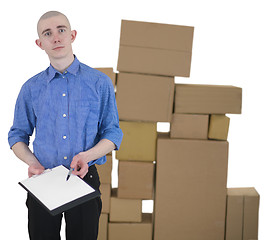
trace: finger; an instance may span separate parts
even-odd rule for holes
[[[28,169],[28,176],[29,178],[33,176],[33,175]]]
[[[78,176],[80,176],[82,178],[87,174],[88,170],[88,164],[84,163],[81,165],[81,167],[78,172]]]
[[[74,156],[72,161],[70,165],[71,168],[77,169],[78,159],[77,155],[75,156]]]
[[[28,171],[28,176],[31,177],[34,175],[38,175],[42,173],[44,170],[43,169],[29,168]]]
[[[35,174],[39,175],[39,174],[43,173],[44,170],[42,169],[36,169]]]
[[[72,174],[77,175],[78,177],[78,172],[75,168],[72,172]]]
[[[82,178],[84,178],[88,172],[88,169],[84,171],[82,175],[79,176]]]
[[[45,170],[35,166],[30,166],[28,169],[31,173],[35,174],[39,174],[43,172]]]
[[[84,168],[80,168],[77,172],[76,176],[77,175],[79,176],[82,177],[85,172],[85,169]]]
[[[78,176],[82,173],[81,170],[82,169],[78,163],[75,168],[74,168],[72,172],[73,174]]]

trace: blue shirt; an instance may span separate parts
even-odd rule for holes
[[[79,62],[75,56],[74,61],[66,71],[62,74],[56,70],[50,65],[47,69],[28,80],[22,87],[16,103],[13,125],[10,130],[8,136],[9,144],[11,148],[16,142],[23,142],[29,145],[29,139],[35,128],[35,139],[33,143],[34,154],[41,164],[46,168],[52,168],[62,164],[67,167],[69,167],[73,157],[77,154],[91,148],[102,139],[107,139],[113,142],[118,150],[121,143],[123,134],[119,126],[119,121],[115,98],[114,88],[109,77],[101,72]],[[103,164],[106,160],[105,156],[96,160],[89,162],[89,167],[93,164]]]

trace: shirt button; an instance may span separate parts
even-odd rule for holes
[[[66,116],[66,114],[63,114],[64,119]]]
[[[64,156],[64,160],[67,160],[67,156]]]
[[[67,138],[65,134],[63,137],[63,139],[66,139]]]
[[[67,95],[64,93],[61,95],[64,97]]]

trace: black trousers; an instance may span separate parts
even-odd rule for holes
[[[101,213],[102,205],[101,198],[99,197],[64,212],[65,219],[66,225],[66,240],[97,240],[99,218]],[[29,194],[27,198],[26,204],[28,208],[28,228],[30,240],[60,240],[60,232],[61,226],[62,214],[60,214],[53,216],[45,209],[32,197]],[[93,164],[89,169],[87,175],[83,178],[87,183],[95,189],[99,190],[100,182],[96,167]]]

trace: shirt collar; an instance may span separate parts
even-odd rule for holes
[[[79,69],[80,63],[76,56],[74,56],[74,60],[72,64],[67,68],[65,72],[68,72],[74,75],[76,75]],[[50,64],[49,68],[47,70],[47,81],[49,82],[54,78],[56,74],[63,75]]]

